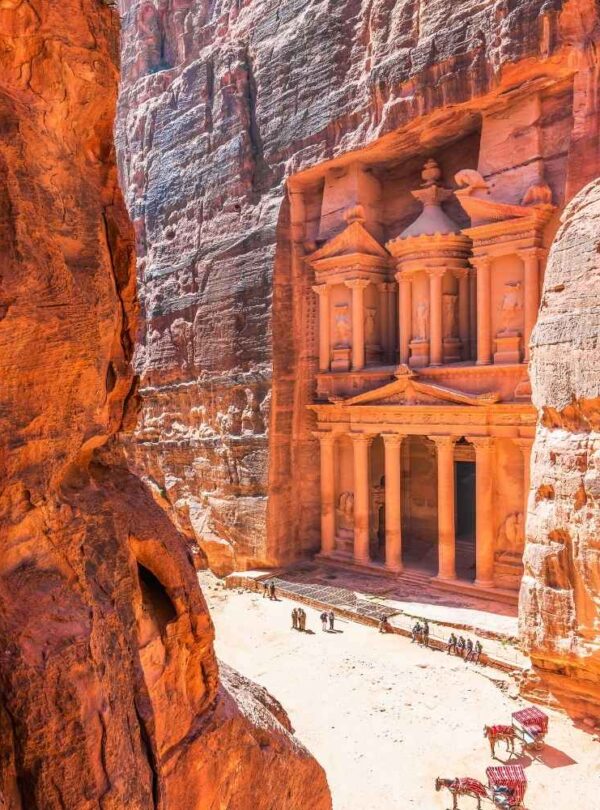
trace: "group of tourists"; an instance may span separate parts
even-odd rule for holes
[[[276,592],[275,585],[273,581],[265,581],[263,584],[263,598],[267,598],[267,597],[271,600],[276,600]]]
[[[424,646],[429,646],[429,626],[427,620],[424,620],[422,624],[418,619],[411,629],[411,643],[416,642]]]
[[[478,664],[482,653],[482,645],[479,640],[473,641],[469,638],[465,639],[462,635],[458,637],[452,632],[448,640],[447,647],[447,653],[456,655],[464,659],[465,662],[471,661]]]
[[[306,626],[307,614],[303,608],[294,608],[292,611],[292,628],[301,631],[306,631]]]
[[[322,623],[322,630],[327,631],[329,624],[329,631],[334,631],[335,615],[331,609],[329,612],[323,611],[320,615],[320,619]]]

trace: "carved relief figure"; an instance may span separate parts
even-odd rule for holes
[[[524,545],[524,525],[523,514],[519,512],[515,512],[508,515],[499,530],[498,537],[498,547],[500,550],[518,553],[522,552]]]
[[[347,304],[335,305],[335,333],[336,347],[349,347],[351,336],[351,328]]]
[[[354,527],[354,496],[353,492],[345,491],[340,496],[338,504],[338,524],[340,529],[352,530]]]
[[[458,327],[457,322],[457,305],[458,295],[446,293],[443,296],[443,326],[444,330],[443,334],[444,338],[453,338],[457,336],[457,331]]]
[[[367,344],[372,344],[376,343],[376,308],[366,308],[365,317],[365,340]]]
[[[259,434],[264,432],[264,427],[257,403],[255,393],[249,388],[245,388],[246,403],[241,418],[242,432],[247,433]]]
[[[500,334],[507,334],[514,333],[519,321],[519,314],[523,306],[522,301],[521,282],[509,282],[504,284],[504,292],[501,304],[501,318],[502,328]]]
[[[415,328],[415,339],[418,340],[423,341],[427,340],[429,323],[429,308],[427,303],[420,301],[416,307]]]

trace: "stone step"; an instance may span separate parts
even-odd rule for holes
[[[482,587],[460,579],[448,581],[440,580],[433,578],[430,585],[436,589],[456,593],[462,593],[474,597],[489,601],[501,602],[513,605],[518,605],[518,591],[511,590],[492,586],[488,587]]]

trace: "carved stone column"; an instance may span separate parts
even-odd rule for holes
[[[354,459],[354,558],[357,563],[365,563],[370,561],[369,544],[369,493],[370,475],[369,450],[373,437],[366,434],[351,434],[353,443]]]
[[[475,359],[477,355],[477,325],[478,321],[477,314],[477,286],[476,271],[472,268],[469,272],[469,352],[466,359]]]
[[[404,436],[397,434],[383,434],[385,458],[385,519],[386,541],[386,568],[392,571],[401,572],[403,567],[402,562],[402,526],[401,505],[402,501],[401,484],[401,447]]]
[[[447,436],[430,436],[429,438],[436,444],[437,454],[438,500],[438,549],[439,563],[438,578],[444,580],[456,580],[455,545],[455,480],[454,451],[455,437]]]
[[[394,285],[387,282],[378,283],[379,301],[380,325],[380,339],[383,350],[384,360],[387,363],[394,363],[394,352],[395,340],[393,330],[393,299]]]
[[[410,344],[412,333],[412,282],[410,278],[399,272],[396,276],[399,287],[399,316],[400,364],[408,365],[410,357]]]
[[[397,365],[397,350],[398,332],[396,326],[396,318],[397,308],[395,299],[397,288],[395,282],[388,282],[388,333],[389,349],[388,362],[394,365]]]
[[[370,282],[363,279],[353,279],[345,282],[352,292],[352,368],[354,371],[361,370],[365,365],[365,345],[364,322],[365,313],[364,300],[364,291]]]
[[[476,267],[477,279],[477,365],[490,364],[492,359],[491,318],[491,261],[489,257],[471,258],[471,263]]]
[[[466,361],[470,356],[470,296],[469,271],[465,269],[457,272],[455,276],[458,280],[459,291],[458,292],[458,306],[459,336],[462,346],[462,359]]]
[[[533,444],[533,438],[523,437],[513,440],[520,449],[523,456],[523,523],[525,529],[528,507],[530,484],[531,451]]]
[[[430,365],[435,366],[443,364],[443,322],[442,299],[442,281],[446,270],[437,268],[429,271],[430,291]]]
[[[494,439],[490,437],[467,437],[468,441],[475,447],[476,459],[476,579],[475,584],[485,588],[493,585],[494,560],[493,492],[493,461]]]
[[[336,513],[335,494],[335,450],[336,434],[329,432],[317,432],[313,434],[320,440],[320,476],[321,498],[321,554],[330,555],[335,549],[335,517]]]
[[[325,284],[313,286],[313,290],[319,297],[319,370],[325,372],[330,370],[330,302],[329,287]]]
[[[524,271],[524,362],[530,362],[530,343],[531,335],[537,319],[540,301],[540,265],[547,252],[536,247],[518,252],[519,258],[523,261]]]

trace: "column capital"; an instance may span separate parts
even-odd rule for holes
[[[354,432],[347,433],[354,443],[358,445],[364,444],[362,445],[370,446],[375,437],[373,434],[360,433]]]
[[[465,436],[466,440],[474,446],[476,451],[481,451],[490,450],[494,447],[495,443],[495,437],[487,436]]]
[[[470,269],[466,267],[464,268],[458,268],[451,271],[453,276],[458,280],[460,280],[468,277]]]
[[[548,254],[548,249],[535,246],[523,248],[517,250],[517,256],[524,261],[528,259],[534,259],[542,260],[546,258]]]
[[[321,444],[328,445],[333,445],[337,438],[338,434],[330,431],[327,432],[323,431],[314,431],[312,436],[320,440]]]
[[[344,282],[347,287],[354,290],[355,289],[364,290],[370,285],[371,281],[366,279],[351,279]]]
[[[377,285],[379,292],[389,293],[395,291],[395,284],[392,282],[379,282]]]
[[[393,433],[384,433],[380,434],[385,446],[388,446],[392,448],[396,447],[400,447],[403,441],[406,437],[406,434]]]
[[[486,270],[490,268],[492,260],[491,256],[487,255],[482,255],[478,256],[472,256],[469,260],[470,263],[475,270],[476,271],[482,270]]]
[[[403,283],[411,283],[413,275],[412,271],[402,270],[404,271],[399,271],[395,273],[395,278],[398,284]]]
[[[445,447],[450,448],[454,446],[458,438],[458,437],[447,435],[431,435],[427,437],[435,443],[437,447]]]
[[[329,294],[330,290],[329,285],[325,283],[321,284],[317,284],[312,286],[312,290],[319,296],[325,295],[325,296]]]
[[[432,268],[425,268],[425,272],[428,274],[430,278],[443,278],[447,271],[447,269],[443,267],[434,267]]]
[[[513,441],[520,449],[523,453],[530,452],[534,442],[534,437],[514,437]]]

